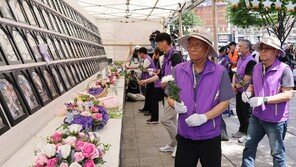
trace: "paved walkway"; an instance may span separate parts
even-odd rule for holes
[[[137,166],[142,167],[146,166],[157,167],[174,167],[174,159],[172,158],[170,153],[163,153],[158,151],[158,148],[166,145],[169,138],[167,132],[161,124],[151,125],[146,124],[146,120],[150,117],[138,112],[138,109],[143,107],[143,102],[126,102],[124,110],[121,153],[121,166],[126,167],[132,167]],[[292,167],[296,167],[296,102],[296,98],[294,97],[290,104],[291,112],[290,120],[288,130],[285,141],[287,157],[287,166]],[[230,141],[222,142],[222,167],[231,167],[240,166],[241,162],[242,152],[244,145],[237,142],[237,140],[230,137]],[[272,160],[268,143],[266,136],[261,142],[258,147],[256,163],[256,167],[272,167]],[[231,136],[231,133],[235,133],[238,129],[239,123],[236,115],[231,117],[223,116],[227,126],[228,135]],[[159,114],[162,114],[162,109]],[[234,104],[230,105],[234,107]]]

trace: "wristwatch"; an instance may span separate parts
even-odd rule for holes
[[[264,104],[267,104],[268,100],[267,97],[265,97],[263,98]]]

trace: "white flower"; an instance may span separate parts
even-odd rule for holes
[[[90,112],[88,111],[84,111],[80,113],[82,114],[80,115],[85,116],[92,116]]]
[[[161,81],[161,83],[168,83],[170,81],[174,81],[174,79],[172,75],[166,75],[168,76],[164,76]]]
[[[69,126],[69,129],[70,133],[77,133],[81,131],[82,127],[82,125],[77,124],[73,124]]]
[[[58,147],[58,151],[60,152],[62,157],[65,159],[70,155],[71,147],[70,145],[63,145]]]
[[[39,153],[41,152],[41,148],[42,149],[44,144],[41,142],[34,147],[34,152]]]
[[[90,132],[88,133],[91,141],[96,140],[100,140],[100,136],[99,133],[95,132]]]
[[[81,165],[76,162],[72,162],[74,163],[71,163],[69,167],[83,167]]]
[[[74,136],[68,136],[64,141],[66,144],[71,145],[75,143],[76,139],[76,137]]]
[[[45,154],[48,158],[49,156],[49,158],[54,156],[56,152],[56,145],[54,144],[47,144],[41,149],[41,153]]]

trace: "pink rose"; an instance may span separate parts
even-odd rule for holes
[[[83,166],[84,167],[96,167],[94,161],[92,160],[87,160]]]
[[[95,145],[91,143],[84,143],[84,144],[81,151],[82,151],[83,155],[88,158],[92,157],[96,152],[97,149]]]
[[[91,159],[94,159],[100,157],[100,153],[96,147],[94,154],[91,156]]]
[[[57,158],[51,158],[53,159],[48,159],[47,162],[47,167],[55,167],[56,166],[58,161]]]
[[[102,120],[102,114],[98,113],[97,113],[93,115],[94,118],[98,120]]]
[[[39,155],[38,153],[34,159],[34,166],[43,165],[45,165],[46,164],[48,159],[45,154],[39,153]]]
[[[57,144],[56,145],[56,149],[59,149],[57,148],[63,145],[64,144],[59,143]]]
[[[83,160],[84,158],[83,154],[81,153],[83,152],[75,152],[74,154],[75,162],[78,162]]]
[[[63,162],[62,162],[59,167],[68,167],[68,164]]]
[[[84,142],[80,140],[79,139],[76,143],[76,150],[80,151],[82,148],[84,144]]]
[[[62,140],[62,136],[60,132],[56,132],[50,137],[54,143],[57,143],[61,141]]]

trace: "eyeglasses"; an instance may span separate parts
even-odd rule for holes
[[[194,48],[195,49],[199,49],[203,47],[204,45],[201,43],[188,43],[187,48],[189,49]]]
[[[262,52],[264,51],[265,52],[272,50],[274,50],[274,48],[272,47],[259,47],[259,51]]]

